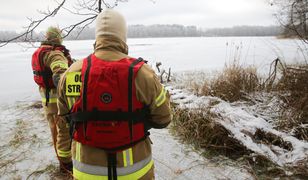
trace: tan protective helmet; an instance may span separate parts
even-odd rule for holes
[[[62,44],[63,39],[61,31],[58,27],[54,27],[52,26],[48,28],[46,32],[46,35],[45,36],[47,41],[53,43],[58,44]]]

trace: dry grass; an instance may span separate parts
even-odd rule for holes
[[[307,179],[308,177],[308,158],[306,158],[304,159],[297,164],[298,165],[294,167],[290,170],[295,173],[294,174],[294,175],[302,179]]]
[[[238,61],[234,60],[234,61],[230,63],[225,65],[224,69],[221,71],[209,73],[203,72],[187,72],[184,74],[178,74],[178,77],[174,79],[178,82],[173,85],[177,88],[184,88],[192,92],[198,96],[212,96],[219,97],[226,101],[233,102],[241,99],[245,100],[247,94],[258,91],[263,89],[262,80],[260,76],[257,72],[257,68],[254,66],[249,66],[241,65]]]
[[[238,141],[230,136],[230,132],[225,128],[221,125],[215,122],[216,115],[209,111],[210,107],[200,107],[200,109],[191,110],[187,109],[182,109],[174,107],[173,111],[174,115],[172,127],[173,133],[174,133],[187,143],[192,144],[198,149],[206,149],[209,154],[222,154],[230,157],[240,156],[248,152],[247,151],[246,148]],[[212,103],[215,104],[215,102]]]
[[[289,132],[293,132],[296,137],[303,140],[308,140],[308,69],[308,65],[299,65],[287,66],[282,63],[277,58],[273,63],[275,71],[281,70],[281,75],[276,74],[276,72],[269,77],[270,81],[264,82],[263,80],[257,72],[257,68],[252,66],[248,67],[242,66],[236,61],[234,61],[228,65],[226,65],[222,72],[220,72],[210,80],[206,78],[202,78],[203,82],[200,84],[200,78],[197,80],[191,80],[187,85],[189,90],[202,97],[202,95],[219,97],[226,101],[233,102],[240,100],[247,100],[247,94],[265,90],[278,92],[279,98],[283,100],[284,104],[280,114],[280,118],[276,120],[275,124],[277,125],[278,130],[283,130]]]
[[[219,116],[210,112],[210,106],[208,107],[200,107],[200,109],[188,110],[190,109],[182,109],[174,107],[174,116],[171,128],[173,133],[177,135],[180,139],[189,144],[191,144],[197,149],[202,149],[205,156],[211,158],[218,155],[223,155],[233,159],[237,159],[239,162],[247,164],[246,170],[247,169],[258,179],[270,179],[278,177],[283,178],[297,178],[308,177],[308,173],[307,169],[308,165],[306,161],[299,163],[295,166],[291,165],[288,167],[281,167],[274,163],[266,157],[248,150],[240,141],[236,140],[226,128],[216,122],[216,121]],[[254,134],[248,134],[256,143],[269,145],[269,147],[273,146],[277,146],[286,150],[292,150],[293,146],[290,142],[284,141],[280,136],[258,129]],[[286,171],[294,173],[291,175],[286,173]],[[217,102],[213,102],[213,105]]]
[[[226,65],[222,72],[218,73],[218,75],[208,82],[204,82],[203,86],[201,88],[201,95],[209,95],[219,97],[226,101],[233,102],[241,99],[245,99],[245,95],[256,91],[260,90],[261,86],[261,79],[257,73],[257,68],[252,66],[245,67],[240,65],[236,60],[228,65]]]
[[[275,86],[275,90],[277,90],[282,95],[280,96],[283,101],[285,105],[284,109],[282,109],[281,118],[278,124],[278,127],[283,130],[292,130],[297,138],[302,139],[308,140],[308,80],[308,65],[301,66],[300,64],[295,66],[287,66],[282,73],[282,77],[280,78],[278,82]]]
[[[28,176],[26,179],[26,180],[31,179],[41,179],[41,177],[40,176],[44,174],[45,175],[49,175],[51,179],[56,180],[71,180],[73,179],[71,175],[66,173],[63,173],[59,172],[59,168],[53,164],[51,164],[42,169],[37,169],[39,170],[34,171],[30,174]]]
[[[293,150],[293,147],[291,143],[283,140],[282,138],[274,134],[269,132],[265,132],[264,130],[259,129],[258,128],[253,136],[253,139],[255,142],[265,144],[277,146],[281,148],[286,150],[291,151]]]
[[[14,147],[16,148],[21,145],[21,143],[25,141],[26,137],[25,136],[24,130],[26,126],[26,124],[22,119],[18,119],[16,122],[16,126],[14,130],[14,135],[12,139],[10,140],[9,144]]]
[[[308,73],[307,69],[303,71],[296,71],[292,68],[283,72],[282,76],[275,75],[276,82],[272,84],[269,89],[257,73],[256,67],[244,67],[235,62],[225,67],[223,71],[210,80],[203,78],[204,82],[200,83],[200,78],[189,81],[189,87],[185,87],[197,95],[214,96],[219,97],[227,101],[232,102],[240,100],[249,100],[247,94],[255,92],[268,90],[275,91],[278,96],[284,101],[285,107],[281,109],[281,117],[275,121],[279,130],[292,131],[297,138],[307,140],[308,132]],[[254,172],[258,178],[265,179],[279,177],[283,177],[290,178],[285,169],[276,165],[266,158],[261,156],[251,157],[250,152],[238,141],[231,136],[229,131],[215,121],[220,116],[210,112],[211,105],[208,107],[201,107],[198,109],[181,109],[174,106],[174,118],[172,126],[172,131],[184,141],[198,148],[204,149],[211,154],[222,154],[227,156],[236,158],[245,157]],[[294,147],[288,142],[285,142],[282,138],[275,135],[258,129],[251,137],[258,143],[267,144],[278,146],[286,150],[290,150]],[[289,170],[294,173],[291,177],[299,178],[308,176],[307,168],[308,166],[307,162],[300,163],[295,167]],[[212,101],[212,106],[216,103]]]

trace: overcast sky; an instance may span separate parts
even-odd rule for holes
[[[125,17],[129,25],[134,24],[174,24],[193,25],[204,28],[223,27],[228,27],[240,25],[275,25],[276,23],[275,19],[272,14],[274,13],[274,7],[272,7],[266,2],[269,0],[129,0],[128,2],[119,4],[115,9],[121,12]],[[27,18],[37,19],[43,16],[38,13],[38,10],[44,10],[55,7],[54,0],[6,0],[4,4],[2,1],[0,8],[0,24],[1,30],[20,30],[29,22]],[[61,27],[67,25],[71,22],[76,22],[81,18],[77,16],[70,14],[65,10],[61,10],[57,16],[39,26],[39,30],[42,30],[51,25],[57,25]],[[78,0],[67,0],[66,7],[72,9],[72,5]],[[114,0],[109,0],[108,2],[112,2]]]

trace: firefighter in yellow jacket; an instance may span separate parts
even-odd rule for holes
[[[72,169],[72,164],[70,148],[70,141],[68,140],[69,134],[69,130],[66,126],[66,121],[58,116],[57,101],[57,86],[61,75],[68,69],[68,65],[71,64],[71,58],[68,50],[62,44],[62,39],[61,32],[58,28],[54,27],[49,27],[46,32],[46,40],[42,42],[40,47],[36,50],[32,56],[32,65],[34,77],[34,81],[38,84],[44,110],[51,132],[53,143],[55,147],[56,152],[60,162],[60,170],[63,171]]]
[[[58,90],[58,101],[59,115],[67,117],[70,124],[73,141],[72,146],[73,172],[74,178],[79,180],[102,179],[121,179],[125,180],[142,179],[154,179],[154,164],[152,157],[151,142],[148,131],[151,128],[164,128],[170,123],[171,117],[169,95],[162,84],[160,84],[158,79],[153,70],[140,58],[136,59],[128,56],[128,48],[126,44],[126,35],[127,31],[124,17],[116,11],[108,9],[98,15],[96,22],[96,41],[94,47],[94,53],[83,60],[78,61],[71,66],[62,77],[59,83]]]

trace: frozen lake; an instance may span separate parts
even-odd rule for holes
[[[129,50],[129,54],[134,57],[142,57],[149,61],[150,65],[158,61],[162,62],[163,66],[167,68],[171,67],[173,72],[202,70],[206,71],[220,69],[228,62],[236,58],[243,64],[254,64],[263,69],[268,69],[269,65],[274,59],[278,57],[287,62],[307,62],[307,48],[298,40],[277,39],[274,37],[199,37],[197,38],[150,38],[128,39]],[[0,48],[0,79],[1,83],[0,96],[1,103],[11,103],[16,101],[39,100],[38,92],[32,76],[31,61],[31,56],[35,49],[27,47],[23,44],[11,43],[4,47]],[[65,41],[64,45],[71,50],[72,57],[76,59],[82,59],[92,52],[93,48],[94,40],[85,40],[81,41]]]

